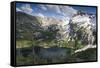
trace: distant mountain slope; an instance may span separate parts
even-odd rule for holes
[[[31,39],[32,34],[35,30],[39,30],[41,28],[40,25],[41,25],[37,18],[33,16],[29,15],[25,13],[19,12],[17,12],[16,15],[16,33],[17,31],[16,37],[17,39],[22,38],[24,39],[25,37],[29,38],[30,37]]]
[[[52,33],[58,30],[58,33],[64,34],[62,33],[66,31],[67,30],[63,30],[62,32],[63,27],[66,23],[62,20],[61,19],[57,19],[49,17],[45,17],[45,18],[37,16],[32,16],[22,12],[16,12],[16,31],[17,33],[16,38],[19,39],[27,39],[32,40],[34,37],[39,36],[41,35],[39,34],[45,35],[45,37],[44,38],[49,35],[52,34],[52,37],[55,33],[54,34]],[[56,35],[55,36],[56,38]]]

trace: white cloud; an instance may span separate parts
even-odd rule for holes
[[[66,16],[69,17],[73,16],[73,14],[76,14],[77,10],[76,10],[69,6],[59,6],[60,10],[62,15],[66,17]]]
[[[47,9],[52,12],[59,13],[61,13],[61,11],[58,5],[46,5]]]
[[[39,7],[41,8],[41,11],[47,12],[60,13],[61,13],[58,5],[41,5],[40,3]]]
[[[23,11],[21,9],[17,8],[16,7],[16,11]]]
[[[66,12],[64,13],[68,12],[74,14],[76,14],[77,10],[73,9],[72,7],[66,6],[65,10]]]
[[[31,14],[33,12],[32,8],[30,4],[25,4],[23,5],[22,5],[20,9],[24,12],[28,14]]]
[[[77,10],[76,10],[69,6],[56,5],[39,5],[42,10],[39,12],[44,11],[45,12],[54,13],[54,15],[57,14],[58,14],[65,17],[68,16],[73,16],[71,15],[76,14]],[[55,16],[53,16],[53,17],[54,17]]]
[[[42,10],[47,11],[47,9],[45,5],[38,5],[40,6]]]
[[[42,18],[46,17],[41,13],[37,13],[37,16],[44,17]]]

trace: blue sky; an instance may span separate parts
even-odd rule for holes
[[[88,13],[96,14],[96,7],[91,7],[77,6],[63,6],[59,5],[61,6],[57,5],[50,5],[36,4],[22,3],[16,3],[16,10],[19,11],[27,13],[31,15],[35,15],[45,17],[43,16],[57,17],[61,18],[66,17],[67,17],[71,16],[77,12],[77,10],[83,10]]]
[[[82,9],[80,10],[83,10],[88,13],[96,14],[96,7],[91,7],[85,6],[87,7],[81,6],[82,7],[75,6],[71,6],[75,9],[78,10]]]

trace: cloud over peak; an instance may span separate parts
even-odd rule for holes
[[[28,14],[32,14],[33,10],[30,4],[22,4],[24,5],[20,6],[20,8],[16,8],[17,11],[21,11],[27,13]]]

